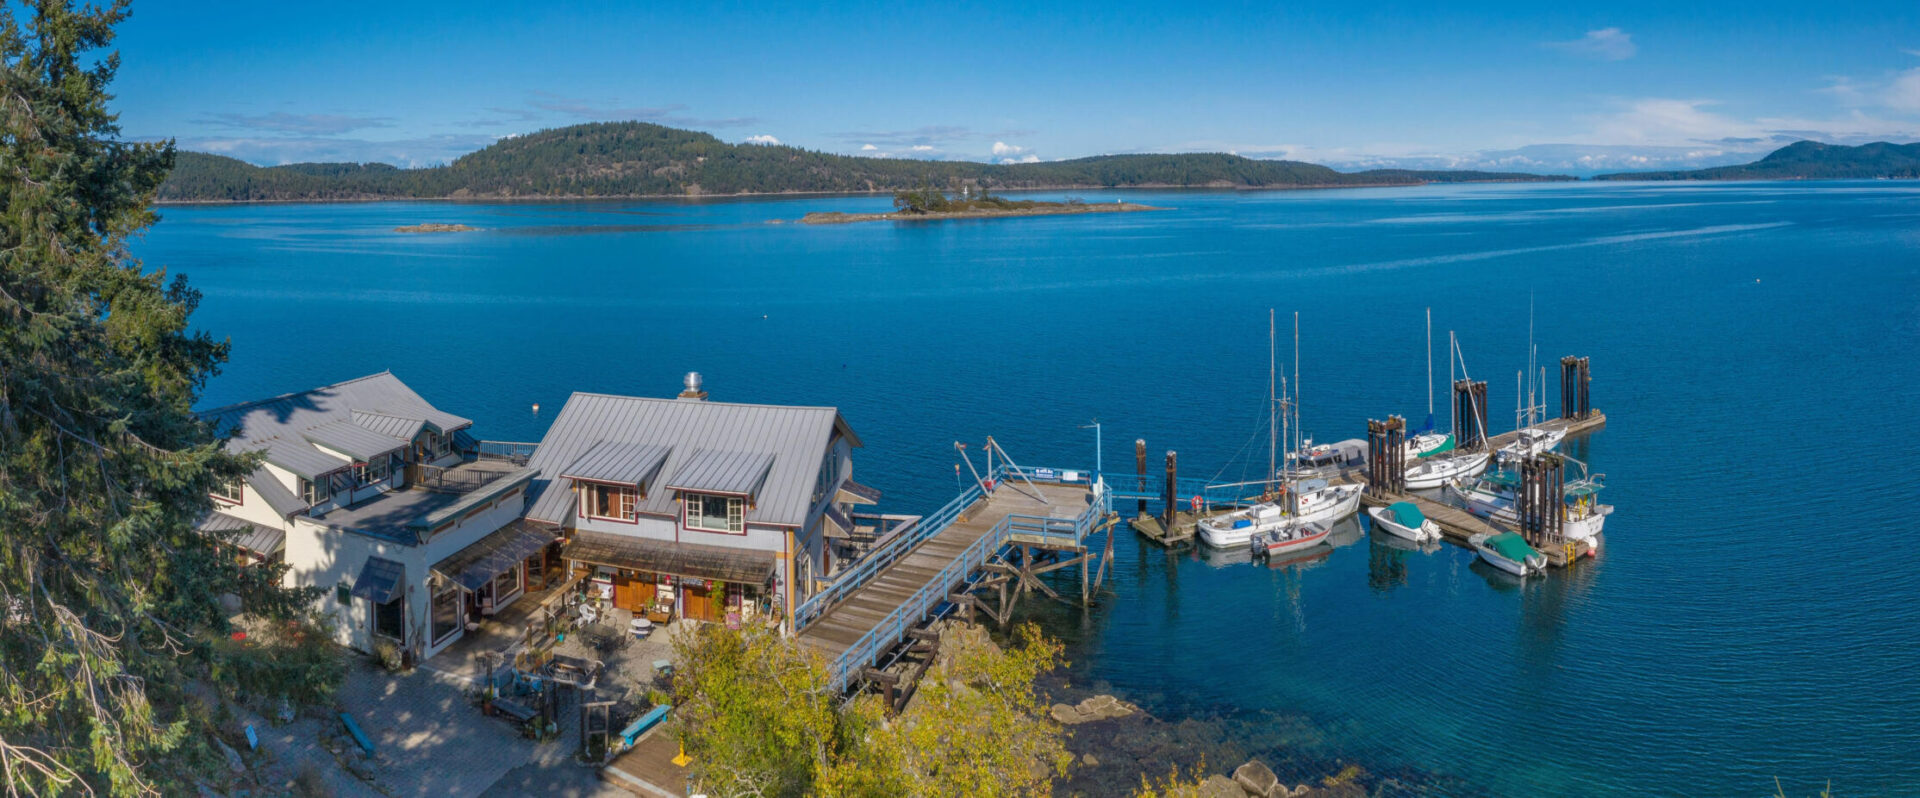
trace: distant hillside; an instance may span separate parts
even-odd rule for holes
[[[1346,174],[1308,163],[1251,159],[1225,154],[1156,154],[1100,156],[1066,161],[1010,165],[843,156],[782,146],[728,144],[708,134],[637,122],[583,124],[506,139],[437,168],[399,169],[381,164],[300,164],[263,168],[221,156],[183,152],[159,194],[162,201],[260,201],[401,198],[541,198],[871,192],[923,187],[950,188],[983,183],[998,189],[1082,189],[1132,187],[1310,188],[1478,181],[1534,181],[1572,178],[1513,173],[1382,170]]]
[[[1799,141],[1782,148],[1753,163],[1686,171],[1619,173],[1594,176],[1595,180],[1744,180],[1920,178],[1920,143],[1902,145],[1878,142],[1855,146],[1833,145],[1809,141]]]

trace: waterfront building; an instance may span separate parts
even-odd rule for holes
[[[205,411],[200,415],[229,437],[228,449],[263,453],[264,464],[214,496],[216,507],[200,524],[255,560],[282,560],[290,567],[283,580],[288,586],[324,589],[314,608],[332,620],[338,642],[369,654],[388,644],[417,661],[427,659],[456,641],[481,618],[505,608],[530,590],[539,590],[559,569],[553,534],[521,520],[535,471],[526,462],[526,452],[502,451],[483,456],[483,444],[471,435],[472,421],[437,408],[388,372],[304,391]]]
[[[569,572],[614,606],[654,618],[677,617],[720,623],[786,623],[793,609],[859,550],[848,544],[873,531],[852,513],[854,505],[874,503],[879,494],[851,480],[851,450],[862,443],[835,408],[737,404],[709,401],[697,374],[689,374],[684,391],[674,398],[648,398],[590,393],[573,393],[538,446],[530,463],[537,470],[526,520],[560,535]]]

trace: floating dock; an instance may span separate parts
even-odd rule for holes
[[[1189,544],[1195,540],[1197,523],[1192,515],[1187,513],[1177,513],[1173,528],[1169,531],[1163,523],[1161,518],[1150,515],[1140,515],[1129,521],[1130,525],[1135,531],[1153,542],[1165,547],[1172,548]]]

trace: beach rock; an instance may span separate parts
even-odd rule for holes
[[[1246,798],[1246,792],[1232,779],[1226,776],[1217,774],[1210,777],[1199,785],[1197,792],[1198,798]]]
[[[1089,767],[1096,767],[1100,765],[1100,761],[1093,753],[1089,752],[1082,756],[1082,765]]]
[[[247,769],[244,761],[234,749],[222,741],[216,738],[213,742],[215,746],[221,753],[226,760],[230,770],[237,775],[245,773]]]
[[[1232,775],[1233,780],[1252,795],[1267,798],[1273,794],[1278,784],[1277,776],[1261,761],[1255,759],[1244,764],[1234,771]]]
[[[1099,695],[1084,700],[1077,705],[1054,704],[1050,709],[1050,715],[1059,722],[1066,725],[1075,725],[1097,721],[1127,717],[1137,712],[1138,708],[1110,695]]]

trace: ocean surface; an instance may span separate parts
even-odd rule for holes
[[[572,390],[671,396],[685,371],[701,370],[714,400],[838,406],[863,439],[855,476],[885,492],[885,511],[931,512],[957,492],[955,441],[998,440],[1022,464],[1092,467],[1099,435],[1108,469],[1130,471],[1134,439],[1146,440],[1153,469],[1177,449],[1184,476],[1254,477],[1264,463],[1268,308],[1279,311],[1282,368],[1293,371],[1290,323],[1298,311],[1303,427],[1319,441],[1362,436],[1367,418],[1427,417],[1426,309],[1432,309],[1438,389],[1445,391],[1447,331],[1457,332],[1471,376],[1489,381],[1495,427],[1510,428],[1532,311],[1540,359],[1555,384],[1560,355],[1592,357],[1593,401],[1610,423],[1572,449],[1607,478],[1607,547],[1599,559],[1519,585],[1494,576],[1459,547],[1407,552],[1352,531],[1326,555],[1273,569],[1204,553],[1167,553],[1122,530],[1104,602],[1092,612],[1046,609],[1038,616],[1067,641],[1068,679],[1114,691],[1168,720],[1205,720],[1301,781],[1350,762],[1432,794],[1772,795],[1777,777],[1789,795],[1920,795],[1920,573],[1911,544],[1920,521],[1920,185],[1900,182],[1482,185],[1296,192],[1123,192],[1164,212],[908,224],[778,225],[813,210],[883,211],[886,197],[496,204],[412,203],[174,207],[133,247],[149,266],[187,274],[204,295],[196,325],[232,341],[232,361],[206,389],[206,407],[391,370],[439,406],[476,419],[480,438],[536,441]],[[480,232],[428,235],[391,232],[414,222],[460,222]]]

